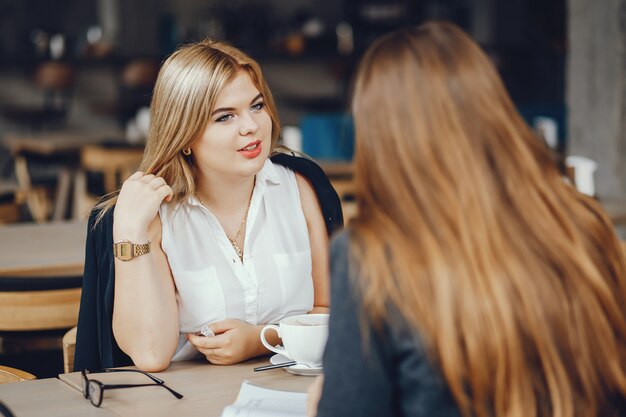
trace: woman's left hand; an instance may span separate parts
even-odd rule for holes
[[[238,363],[263,353],[260,349],[260,328],[235,319],[228,319],[208,325],[216,336],[205,336],[189,334],[187,339],[206,357],[208,361],[214,364],[227,365]]]

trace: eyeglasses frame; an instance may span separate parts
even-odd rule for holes
[[[183,395],[165,385],[164,381],[151,374],[144,371],[133,369],[105,369],[98,371],[91,371],[87,369],[81,370],[82,386],[83,395],[85,399],[89,399],[92,405],[99,408],[102,403],[105,389],[106,390],[129,388],[149,386],[161,386],[167,390],[178,399],[183,398]],[[114,373],[116,372],[133,372],[142,374],[150,378],[155,383],[141,384],[106,384],[94,379],[89,379],[86,374],[105,373]],[[96,384],[100,390],[99,401],[96,403],[89,393],[89,384],[93,383]]]

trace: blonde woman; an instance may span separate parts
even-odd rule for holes
[[[173,360],[191,359],[202,353],[211,364],[230,364],[268,353],[258,339],[262,325],[291,315],[328,310],[327,229],[329,219],[319,206],[326,204],[315,181],[268,159],[276,147],[280,127],[273,99],[257,63],[240,51],[224,43],[210,40],[182,47],[163,63],[153,92],[150,132],[141,169],[125,181],[117,197],[105,202],[91,216],[85,279],[77,337],[76,369],[122,365],[131,361],[142,370],[160,371]],[[328,182],[316,165],[318,180]]]
[[[348,231],[333,242],[331,260],[331,305],[330,334],[324,358],[324,382],[318,381],[310,395],[314,399],[323,385],[317,416],[451,416],[546,417],[623,416],[626,411],[626,272],[623,253],[609,220],[596,202],[564,183],[550,154],[519,116],[491,62],[475,42],[453,24],[435,22],[385,35],[371,46],[361,62],[356,79],[353,108],[357,140],[355,161],[359,214]]]

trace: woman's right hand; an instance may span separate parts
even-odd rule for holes
[[[114,212],[114,239],[128,239],[139,238],[146,234],[150,223],[154,220],[163,201],[170,201],[173,196],[173,191],[163,178],[150,174],[146,175],[139,170],[129,177],[123,184],[118,197]]]

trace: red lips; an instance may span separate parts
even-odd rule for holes
[[[260,140],[256,140],[256,141],[251,142],[242,148],[238,150],[239,153],[246,158],[251,159],[255,158],[261,153],[262,149],[261,141]]]

